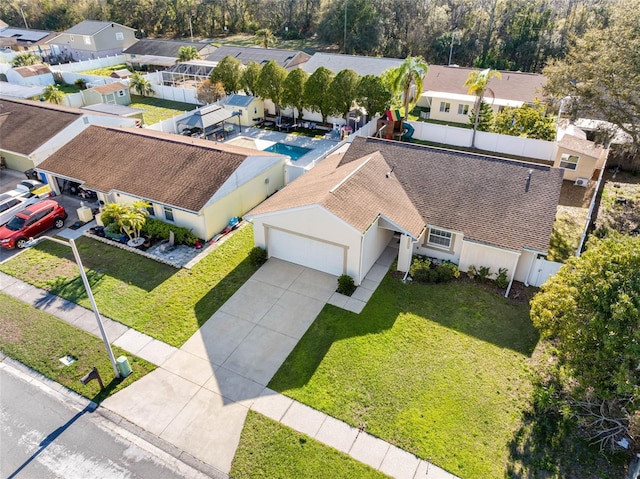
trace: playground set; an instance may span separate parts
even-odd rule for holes
[[[402,120],[399,110],[387,110],[385,117],[380,118],[377,122],[377,135],[381,138],[410,141],[415,131],[412,125]]]

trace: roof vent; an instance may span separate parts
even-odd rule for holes
[[[528,192],[530,187],[530,186],[533,170],[531,169],[528,170],[528,175],[526,180],[525,191],[526,192]]]

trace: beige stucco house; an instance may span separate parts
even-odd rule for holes
[[[197,237],[209,240],[226,226],[231,218],[241,216],[283,186],[285,156],[139,128],[110,128],[91,126],[39,165],[38,171],[44,173],[53,190],[58,192],[65,180],[79,183],[86,189],[96,191],[99,201],[129,203],[141,199],[151,203],[151,215],[160,220],[190,229]]]
[[[104,21],[84,20],[58,35],[47,42],[51,49],[52,56],[65,57],[77,61],[85,60],[121,54],[124,50],[138,41],[135,34],[136,29],[113,22]]]
[[[470,266],[488,266],[494,274],[501,268],[507,268],[509,279],[526,282],[539,255],[546,255],[562,183],[562,170],[548,166],[372,138],[357,137],[345,153],[329,156],[313,169],[248,213],[245,218],[253,223],[255,244],[265,248],[271,256],[337,275],[349,274],[358,285],[393,238],[399,241],[398,271],[408,271],[413,255],[420,254],[454,262],[465,272]]]
[[[85,111],[75,108],[38,101],[0,98],[0,156],[8,168],[23,171],[36,167],[46,158],[73,138],[90,125],[97,124],[111,126],[135,126],[136,118],[126,118]]]
[[[597,179],[601,170],[604,168],[608,152],[603,146],[587,139],[586,134],[581,130],[572,126],[570,129],[561,132],[561,137],[557,143],[557,149],[554,161],[554,167],[561,168],[564,172],[564,179],[573,181],[582,186],[587,186],[589,181]]]
[[[468,124],[470,114],[474,107],[476,96],[468,94],[468,88],[464,86],[470,72],[475,69],[455,66],[430,65],[423,83],[423,91],[418,102],[417,106],[431,110],[422,114],[424,118],[434,120],[456,123]],[[505,107],[519,107],[526,103],[531,103],[536,99],[542,98],[542,89],[546,82],[546,78],[542,75],[529,73],[502,71],[501,78],[494,77],[489,80],[487,93],[485,95],[485,102],[489,104],[495,114]]]

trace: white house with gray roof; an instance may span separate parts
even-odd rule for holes
[[[138,41],[135,35],[135,29],[114,22],[85,20],[65,31],[47,42],[50,46],[52,54],[78,61],[120,54],[127,48]]]

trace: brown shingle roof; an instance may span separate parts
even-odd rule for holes
[[[253,216],[278,210],[318,204],[334,214],[363,233],[379,215],[391,221],[415,237],[419,236],[424,227],[424,223],[395,176],[386,174],[391,168],[379,152],[373,153],[337,168],[342,156],[338,155],[330,156],[309,172],[251,211],[247,216]]]
[[[48,65],[40,64],[35,65],[18,67],[13,70],[21,76],[21,77],[26,78],[45,74],[52,73]]]
[[[387,163],[394,167],[394,172],[409,198],[427,225],[463,232],[466,239],[517,250],[524,247],[540,251],[547,250],[562,183],[563,171],[547,166],[391,141],[358,137],[353,142],[341,161],[339,167],[357,161],[364,156],[379,150]],[[532,171],[529,191],[524,191],[529,171]]]
[[[152,201],[195,212],[199,212],[247,157],[256,155],[257,151],[236,147],[230,147],[212,142],[147,130],[90,126],[38,166],[39,169],[83,182],[87,188],[105,192],[118,191]],[[261,156],[278,156],[260,152]]]
[[[536,98],[543,98],[542,88],[546,83],[546,77],[538,74],[506,71],[501,71],[502,79],[494,78],[490,79],[488,86],[494,92],[497,99],[502,99],[525,102],[531,102]],[[444,92],[458,94],[468,94],[468,89],[464,85],[470,71],[478,70],[472,68],[454,67],[439,65],[430,65],[423,83],[423,91]]]
[[[78,109],[27,100],[18,100],[0,99],[0,113],[5,119],[0,124],[0,148],[6,150],[25,155],[31,154],[38,148],[79,118],[83,113]]]
[[[123,90],[125,90],[129,87],[120,82],[114,82],[103,85],[95,86],[90,89],[102,95],[104,95]]]
[[[599,158],[604,148],[602,145],[595,144],[594,142],[569,134],[565,134],[558,143],[559,146],[590,157]]]

